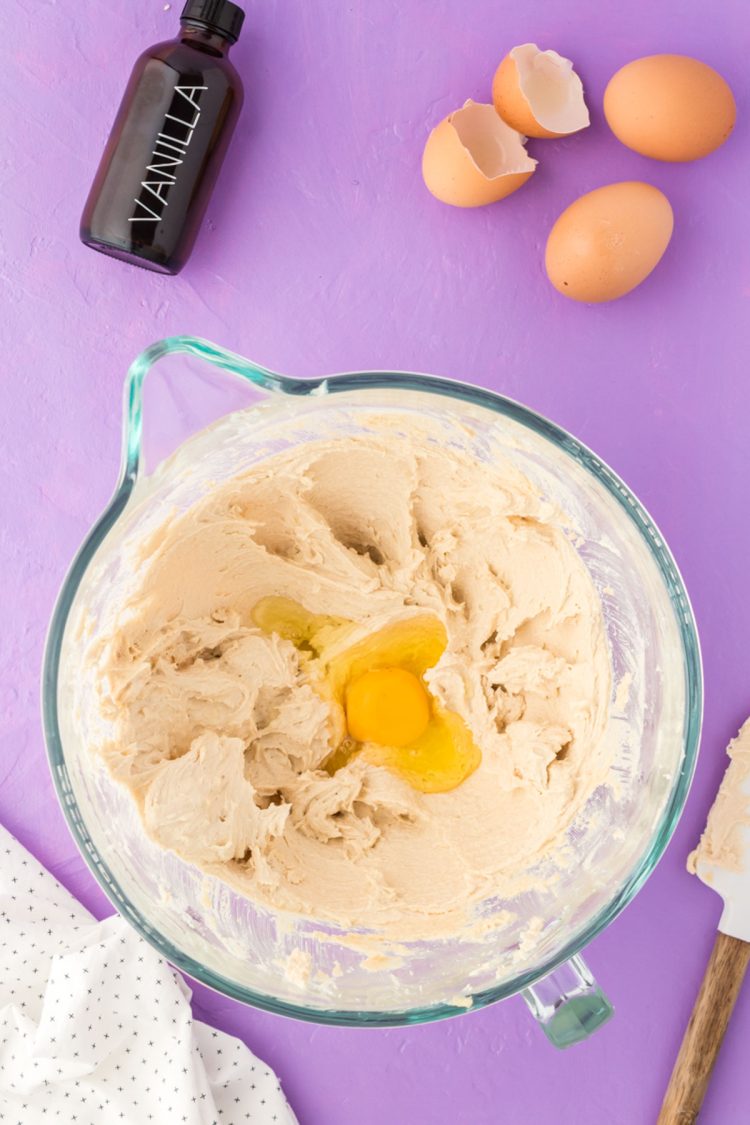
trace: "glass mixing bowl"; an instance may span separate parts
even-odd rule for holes
[[[114,496],[73,562],[52,619],[44,667],[44,723],[53,778],[69,825],[93,873],[117,909],[176,967],[226,995],[270,1011],[335,1025],[399,1025],[450,1016],[521,991],[550,1039],[560,1047],[584,1037],[612,1013],[578,952],[618,915],[648,877],[670,838],[687,794],[699,740],[702,687],[698,640],[689,601],[671,554],[645,509],[611,470],[570,435],[535,413],[495,393],[457,382],[405,373],[369,372],[302,381],[277,375],[203,340],[181,336],[156,344],[136,360],[127,377],[122,472]],[[117,605],[136,579],[132,551],[168,514],[183,511],[216,484],[291,444],[368,431],[374,415],[408,427],[410,417],[432,427],[430,440],[469,450],[479,461],[507,456],[571,519],[577,530],[576,544],[602,600],[613,673],[613,691],[608,736],[614,740],[616,786],[598,788],[567,834],[576,859],[553,888],[528,892],[512,901],[488,900],[476,911],[487,927],[450,939],[400,943],[399,960],[369,957],[333,926],[264,909],[149,840],[128,792],[113,781],[89,746],[107,733],[82,661],[87,645],[110,630]],[[160,360],[158,371],[144,384],[146,373]]]

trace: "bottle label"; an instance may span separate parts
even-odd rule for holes
[[[201,92],[207,90],[207,86],[178,86],[174,90],[175,96],[170,107],[170,112],[166,114],[163,128],[158,134],[144,180],[140,183],[141,193],[134,200],[136,211],[127,221],[131,223],[158,223],[162,220],[168,201],[169,190],[176,181],[201,116],[200,102]]]

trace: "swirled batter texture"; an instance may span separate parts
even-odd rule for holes
[[[381,434],[303,445],[224,483],[183,515],[166,523],[144,550],[138,578],[95,665],[102,709],[114,734],[99,750],[112,773],[130,788],[153,839],[268,906],[340,924],[414,936],[453,932],[482,900],[518,891],[540,858],[563,854],[566,830],[609,768],[604,739],[611,675],[599,601],[585,566],[550,506],[512,465],[486,465],[457,451],[383,430]],[[327,691],[321,657],[300,641],[257,625],[256,607],[266,598],[284,598],[318,618],[348,623],[345,643],[366,652],[367,639],[417,619],[439,622],[445,639],[442,655],[422,675],[432,709],[458,716],[481,754],[468,776],[448,791],[423,792],[398,771],[359,751],[331,757],[346,741],[346,715],[339,699]]]

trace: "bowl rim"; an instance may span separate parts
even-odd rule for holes
[[[310,379],[293,379],[276,374],[214,344],[190,335],[163,339],[144,351],[132,364],[126,380],[121,470],[114,494],[75,555],[58,595],[47,634],[42,671],[42,715],[48,761],[55,790],[73,839],[92,874],[112,904],[165,959],[188,976],[219,993],[262,1010],[315,1023],[342,1026],[400,1026],[429,1022],[481,1008],[525,989],[580,952],[620,914],[648,879],[672,836],[689,793],[699,747],[703,705],[703,678],[700,645],[692,606],[675,559],[651,516],[621,478],[583,443],[545,416],[498,392],[449,378],[410,372],[378,371],[351,372]],[[470,1008],[442,1002],[422,1008],[355,1011],[313,1008],[284,1001],[239,985],[189,956],[149,924],[125,894],[100,855],[81,816],[67,769],[58,716],[59,665],[66,624],[84,573],[129,502],[140,470],[142,407],[141,387],[148,369],[163,356],[177,353],[189,353],[254,383],[259,389],[297,397],[367,390],[393,390],[426,393],[459,400],[509,418],[558,447],[598,480],[620,505],[646,545],[659,571],[674,612],[682,647],[685,703],[682,757],[658,825],[647,849],[605,906],[576,931],[563,948],[538,967],[494,987],[470,995]]]

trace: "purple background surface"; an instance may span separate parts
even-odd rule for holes
[[[750,709],[748,563],[750,247],[748,216],[747,62],[750,31],[745,0],[631,0],[527,0],[514,4],[488,0],[265,0],[254,3],[234,58],[246,81],[247,105],[194,257],[178,279],[147,274],[94,254],[77,242],[78,217],[131,64],[143,48],[174,33],[178,12],[158,0],[4,0],[4,64],[0,73],[0,335],[4,349],[0,561],[4,592],[0,658],[0,820],[100,917],[112,911],[73,846],[51,787],[39,723],[38,677],[46,625],[67,564],[112,490],[118,468],[121,385],[128,362],[153,339],[180,332],[203,335],[281,371],[301,376],[367,367],[423,370],[467,379],[515,396],[570,429],[613,465],[649,508],[672,546],[691,593],[702,637],[707,682],[704,738],[695,783],[675,838],[644,891],[587,953],[616,1007],[616,1018],[589,1042],[562,1054],[547,1044],[518,998],[440,1025],[383,1031],[322,1029],[258,1013],[196,986],[197,1015],[240,1036],[278,1071],[302,1124],[485,1125],[645,1125],[653,1121],[713,938],[720,902],[684,869],[724,769],[724,747]],[[583,78],[592,112],[592,129],[563,142],[531,142],[541,167],[526,188],[495,207],[465,213],[436,203],[422,186],[418,164],[428,129],[469,96],[486,101],[493,69],[511,45],[532,40],[572,57]],[[645,178],[666,192],[676,212],[674,240],[657,272],[633,295],[607,306],[588,307],[566,302],[546,283],[542,263],[545,236],[558,213],[576,196],[608,181]],[[602,122],[601,101],[606,80],[624,61],[661,50],[695,54],[716,66],[732,84],[739,104],[739,127],[724,149],[696,165],[670,166],[644,160],[620,146]],[[701,1119],[708,1125],[739,1125],[750,1120],[750,986],[739,1003]]]

